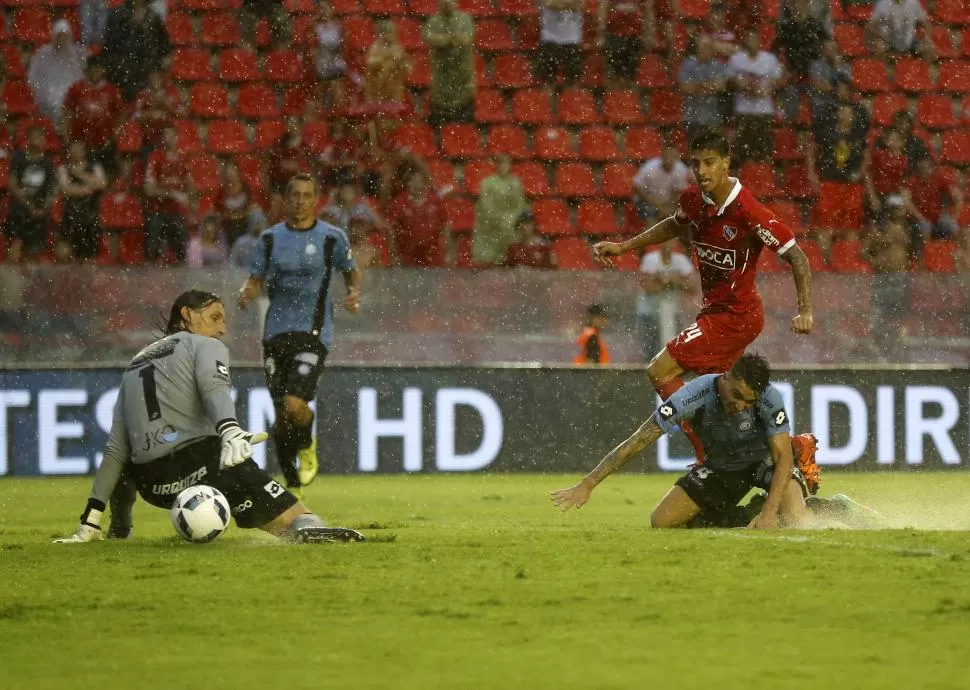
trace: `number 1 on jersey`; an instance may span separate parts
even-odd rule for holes
[[[161,417],[161,411],[157,396],[155,376],[155,368],[152,363],[139,370],[139,375],[142,380],[144,397],[147,412],[149,421],[155,421]]]

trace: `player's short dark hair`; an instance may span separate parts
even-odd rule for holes
[[[717,129],[713,128],[705,128],[700,130],[690,139],[689,146],[690,153],[707,150],[713,151],[724,157],[730,156],[730,145],[724,133]]]
[[[312,175],[305,173],[299,173],[299,174],[292,176],[288,182],[286,188],[286,192],[288,196],[294,182],[308,182],[312,184],[314,189],[315,194],[319,192],[319,188],[316,180]]]
[[[164,330],[164,335],[170,335],[185,330],[185,324],[180,310],[186,307],[194,311],[200,311],[215,303],[223,303],[222,298],[216,294],[208,291],[197,289],[191,289],[180,294],[173,303]]]
[[[744,353],[731,368],[731,376],[742,380],[751,388],[753,392],[760,396],[769,384],[771,375],[770,366],[766,358],[757,353]]]
[[[591,317],[600,316],[607,316],[607,311],[604,305],[597,303],[592,303],[587,308],[587,315]]]

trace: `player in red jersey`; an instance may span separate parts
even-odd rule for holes
[[[648,376],[661,398],[665,400],[683,385],[682,375],[689,372],[696,375],[727,372],[760,333],[764,324],[764,311],[755,280],[760,253],[765,248],[774,252],[791,265],[796,289],[798,314],[792,319],[792,331],[806,335],[813,329],[811,274],[806,256],[797,245],[792,230],[780,221],[745,188],[738,179],[729,176],[730,148],[727,139],[718,130],[708,129],[697,133],[689,143],[690,163],[698,184],[682,192],[676,213],[629,240],[620,243],[602,242],[594,246],[594,253],[602,262],[609,263],[612,256],[678,238],[693,249],[699,265],[703,296],[702,307],[697,320],[666,345],[648,365]],[[703,462],[703,448],[688,424],[681,427],[691,441],[699,462]]]

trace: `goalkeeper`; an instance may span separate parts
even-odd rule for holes
[[[265,441],[266,433],[252,434],[238,427],[232,398],[228,348],[219,340],[227,334],[223,301],[215,294],[193,289],[179,296],[171,308],[164,337],[142,350],[129,364],[122,378],[104,457],[94,479],[93,488],[74,535],[56,543],[87,542],[101,538],[101,523],[108,499],[112,504],[112,533],[125,538],[130,530],[135,488],[153,506],[169,509],[180,492],[196,483],[209,485],[224,493],[239,528],[258,528],[288,541],[317,542],[363,539],[353,530],[329,528],[299,500],[258,467],[252,459],[252,445]]]

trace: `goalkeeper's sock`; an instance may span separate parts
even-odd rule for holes
[[[679,424],[681,430],[692,444],[695,454],[697,464],[703,464],[706,454],[702,443],[688,420],[681,420]],[[676,377],[660,385],[656,388],[658,395],[665,401],[685,384],[681,377]]]

